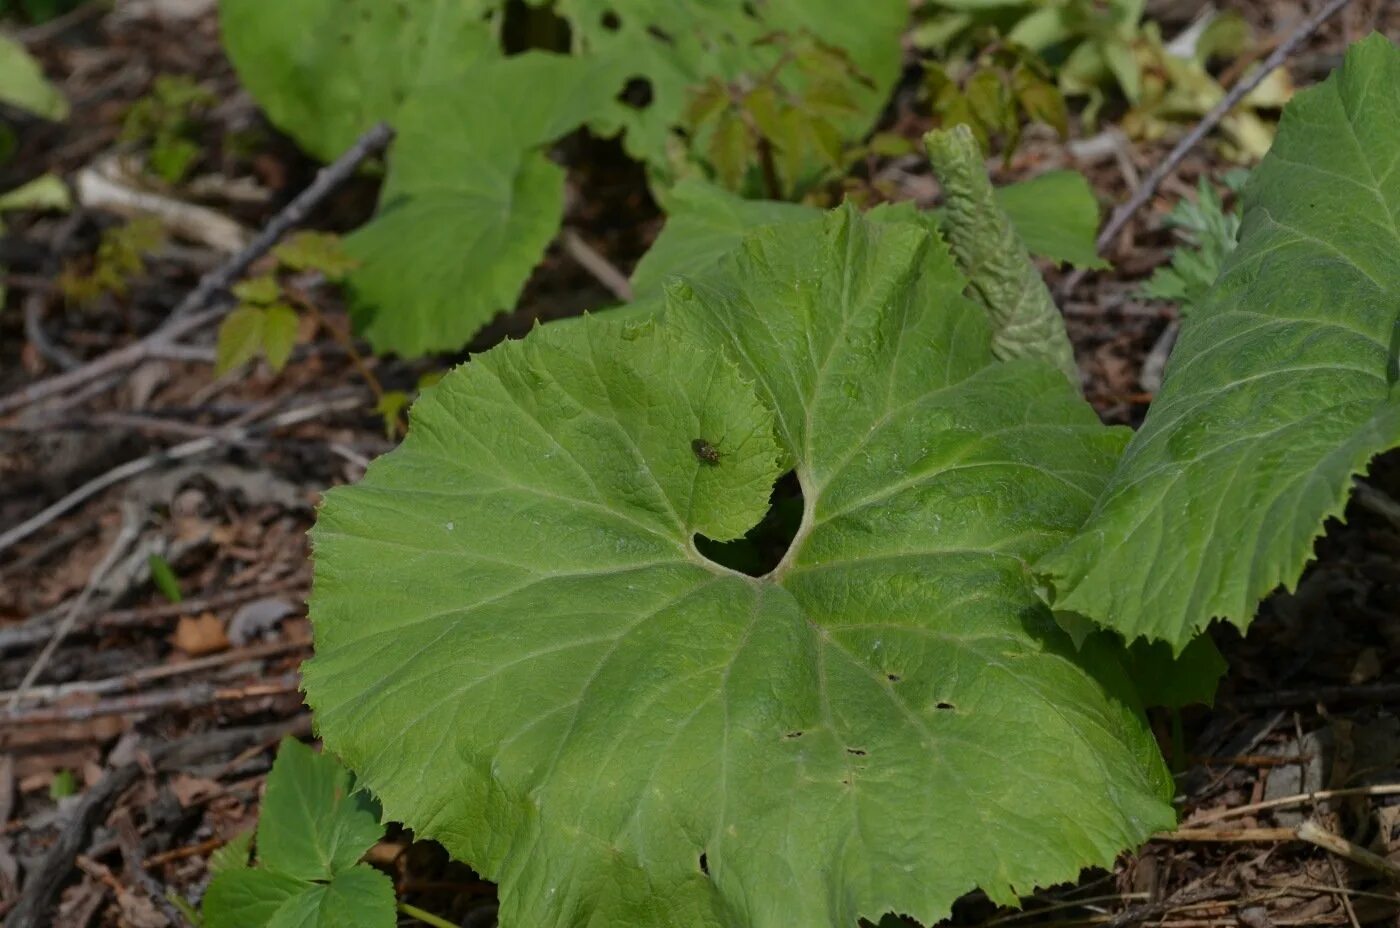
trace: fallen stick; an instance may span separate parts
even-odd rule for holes
[[[1209,811],[1194,818],[1190,824],[1196,826],[1228,818],[1237,817],[1267,810],[1315,803],[1326,799],[1366,796],[1383,796],[1400,795],[1400,783],[1324,790],[1296,794],[1239,806]]]
[[[12,709],[19,702],[34,704],[50,704],[74,695],[101,696],[127,691],[134,691],[154,682],[220,668],[244,662],[262,660],[312,648],[309,639],[273,642],[225,651],[211,655],[170,664],[159,664],[142,668],[123,675],[95,680],[83,680],[62,684],[13,690],[0,694],[0,699],[7,699]]]
[[[120,531],[101,561],[91,573],[87,582],[51,635],[48,641],[32,663],[17,688],[9,696],[7,709],[14,710],[34,682],[47,666],[53,655],[64,640],[96,590],[115,564],[126,552],[139,535],[145,523],[144,515],[134,512],[135,507],[128,503],[123,506],[123,521]]]
[[[107,817],[122,794],[138,781],[145,767],[134,761],[108,771],[100,781],[81,796],[54,843],[35,868],[31,869],[16,904],[5,921],[6,928],[48,928],[52,923],[49,910],[95,830]],[[158,746],[150,751],[150,756],[157,769],[165,771],[205,759],[212,754],[224,754],[237,751],[249,744],[266,743],[270,736],[304,733],[305,716],[299,716],[290,723],[284,722],[238,729],[226,729],[192,736]]]
[[[1330,852],[1376,872],[1396,882],[1400,882],[1400,866],[1376,854],[1321,827],[1312,820],[1307,820],[1295,830],[1297,838],[1322,848]]]
[[[301,407],[260,423],[256,427],[232,426],[221,429],[215,434],[195,439],[127,462],[89,481],[18,525],[0,535],[0,554],[101,491],[159,466],[198,456],[220,447],[246,440],[257,431],[289,425],[317,417],[327,412],[360,406],[363,402],[358,396],[336,402],[323,402]]]
[[[287,579],[198,598],[186,599],[181,602],[115,610],[101,614],[91,621],[79,624],[69,634],[112,629],[144,627],[163,620],[236,606],[253,600],[284,593],[292,594],[294,598],[304,598],[310,583],[303,577],[292,577]],[[27,620],[24,624],[0,628],[0,652],[33,646],[47,639],[51,632],[51,623],[58,610],[54,611]]]
[[[54,923],[47,920],[49,909],[71,870],[74,862],[86,845],[94,829],[105,820],[121,795],[138,780],[142,772],[141,765],[133,762],[107,772],[102,780],[83,794],[56,841],[26,881],[18,902],[5,921],[7,928],[43,928]]]
[[[1352,0],[1330,0],[1322,9],[1299,25],[1265,60],[1262,65],[1232,86],[1230,90],[1177,144],[1171,151],[1145,178],[1129,200],[1115,211],[1097,239],[1096,250],[1101,253],[1108,247],[1131,218],[1155,193],[1159,185],[1180,163],[1191,150],[1246,96],[1285,61],[1293,51],[1325,22]]]
[[[0,714],[0,728],[57,724],[85,721],[96,718],[202,708],[216,704],[297,693],[299,689],[299,676],[293,672],[268,682],[231,687],[217,687],[207,684],[193,684],[186,687],[110,699],[84,705],[12,711]]]
[[[382,122],[369,130],[335,162],[321,169],[312,183],[269,222],[244,248],[215,270],[207,274],[155,330],[130,344],[103,355],[74,369],[31,384],[0,399],[0,416],[90,382],[99,377],[131,367],[150,357],[155,349],[168,346],[181,337],[221,317],[229,309],[227,305],[206,309],[207,304],[245,273],[250,266],[265,254],[292,228],[301,223],[312,210],[355,171],[363,161],[385,148],[393,137],[393,130]]]

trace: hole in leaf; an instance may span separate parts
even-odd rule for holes
[[[772,494],[769,511],[760,522],[743,537],[733,541],[720,543],[698,534],[695,539],[696,548],[705,557],[717,564],[750,576],[758,577],[767,574],[779,564],[791,545],[802,519],[804,502],[799,482],[792,471],[777,480]]]
[[[862,749],[847,747],[846,752],[853,756],[860,756],[862,757],[867,755],[866,751]]]
[[[654,25],[647,26],[647,33],[653,38],[668,45],[674,45],[674,40],[670,33]]]
[[[602,28],[610,32],[617,32],[621,27],[621,19],[615,11],[609,10],[602,15],[600,22]]]
[[[935,707],[939,710],[952,710],[956,708],[953,704],[945,702],[940,701]]]
[[[637,110],[643,110],[650,106],[653,100],[653,91],[651,81],[641,77],[632,77],[626,84],[616,98],[617,102]]]
[[[793,731],[788,733],[783,737],[787,740],[795,740],[803,736],[804,732],[799,730],[800,731]]]
[[[900,682],[902,678],[898,674],[892,673],[887,673],[887,680],[892,683]]]
[[[698,863],[700,871],[708,876],[709,873],[707,855],[704,851],[700,855]]]

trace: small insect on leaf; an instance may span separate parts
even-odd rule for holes
[[[720,462],[721,454],[710,442],[702,438],[696,438],[691,443],[691,447],[697,459],[703,463],[712,466],[717,466]]]

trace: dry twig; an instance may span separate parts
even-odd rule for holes
[[[41,674],[104,578],[137,537],[144,523],[144,517],[134,511],[134,507],[126,506],[124,510],[122,527],[100,563],[95,567],[82,591],[75,599],[46,644],[29,668],[17,689],[9,696],[8,709],[13,711],[28,689]]]
[[[1116,210],[1098,237],[1097,250],[1102,253],[1113,241],[1129,220],[1155,193],[1158,187],[1196,145],[1246,96],[1285,61],[1292,52],[1312,35],[1321,25],[1347,5],[1352,0],[1329,0],[1323,8],[1300,24],[1288,38],[1279,44],[1258,68],[1232,86],[1230,90],[1177,144],[1171,151],[1146,177],[1127,202]]]
[[[100,377],[125,370],[152,356],[153,352],[168,348],[180,338],[221,317],[228,310],[227,305],[206,310],[207,304],[245,273],[251,265],[265,254],[291,229],[302,222],[316,206],[355,172],[363,161],[384,149],[392,139],[394,131],[382,122],[369,130],[337,160],[321,170],[311,184],[264,227],[243,250],[203,278],[160,326],[146,336],[70,371],[34,383],[0,399],[0,415],[84,385]]]

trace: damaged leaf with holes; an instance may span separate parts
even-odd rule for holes
[[[1057,367],[1037,360],[996,361],[989,322],[940,238],[919,224],[869,221],[847,207],[811,221],[758,230],[706,272],[670,285],[660,319],[634,325],[595,317],[503,344],[450,373],[414,406],[409,436],[356,486],[330,491],[314,532],[316,657],[303,667],[306,692],[325,741],[381,800],[386,812],[500,884],[502,926],[848,926],[895,911],[933,924],[960,895],[979,887],[998,903],[1113,860],[1120,850],[1173,823],[1171,784],[1116,650],[1092,641],[1079,650],[1041,602],[1027,566],[1074,534],[1110,474],[1128,433],[1104,426]],[[764,521],[777,482],[800,489],[786,551],[746,573],[707,555]]]
[[[537,14],[562,17],[569,41],[503,57],[503,0],[220,0],[223,42],[243,81],[274,123],[323,161],[335,157],[378,120],[389,121],[398,132],[377,217],[348,242],[361,266],[349,278],[358,326],[377,351],[413,356],[460,348],[497,313],[512,310],[530,274],[559,228],[564,208],[564,171],[549,158],[549,146],[585,124],[598,136],[620,136],[627,153],[645,162],[658,190],[699,171],[712,171],[732,187],[743,188],[759,164],[771,166],[769,193],[792,196],[845,158],[847,146],[869,130],[899,75],[899,40],[907,15],[906,0],[872,0],[853,18],[842,0],[684,0],[564,0]],[[754,106],[716,126],[686,125],[693,96],[712,86],[736,93]],[[747,91],[765,87],[776,106],[765,109]],[[757,136],[755,126],[771,112],[774,117]]]

